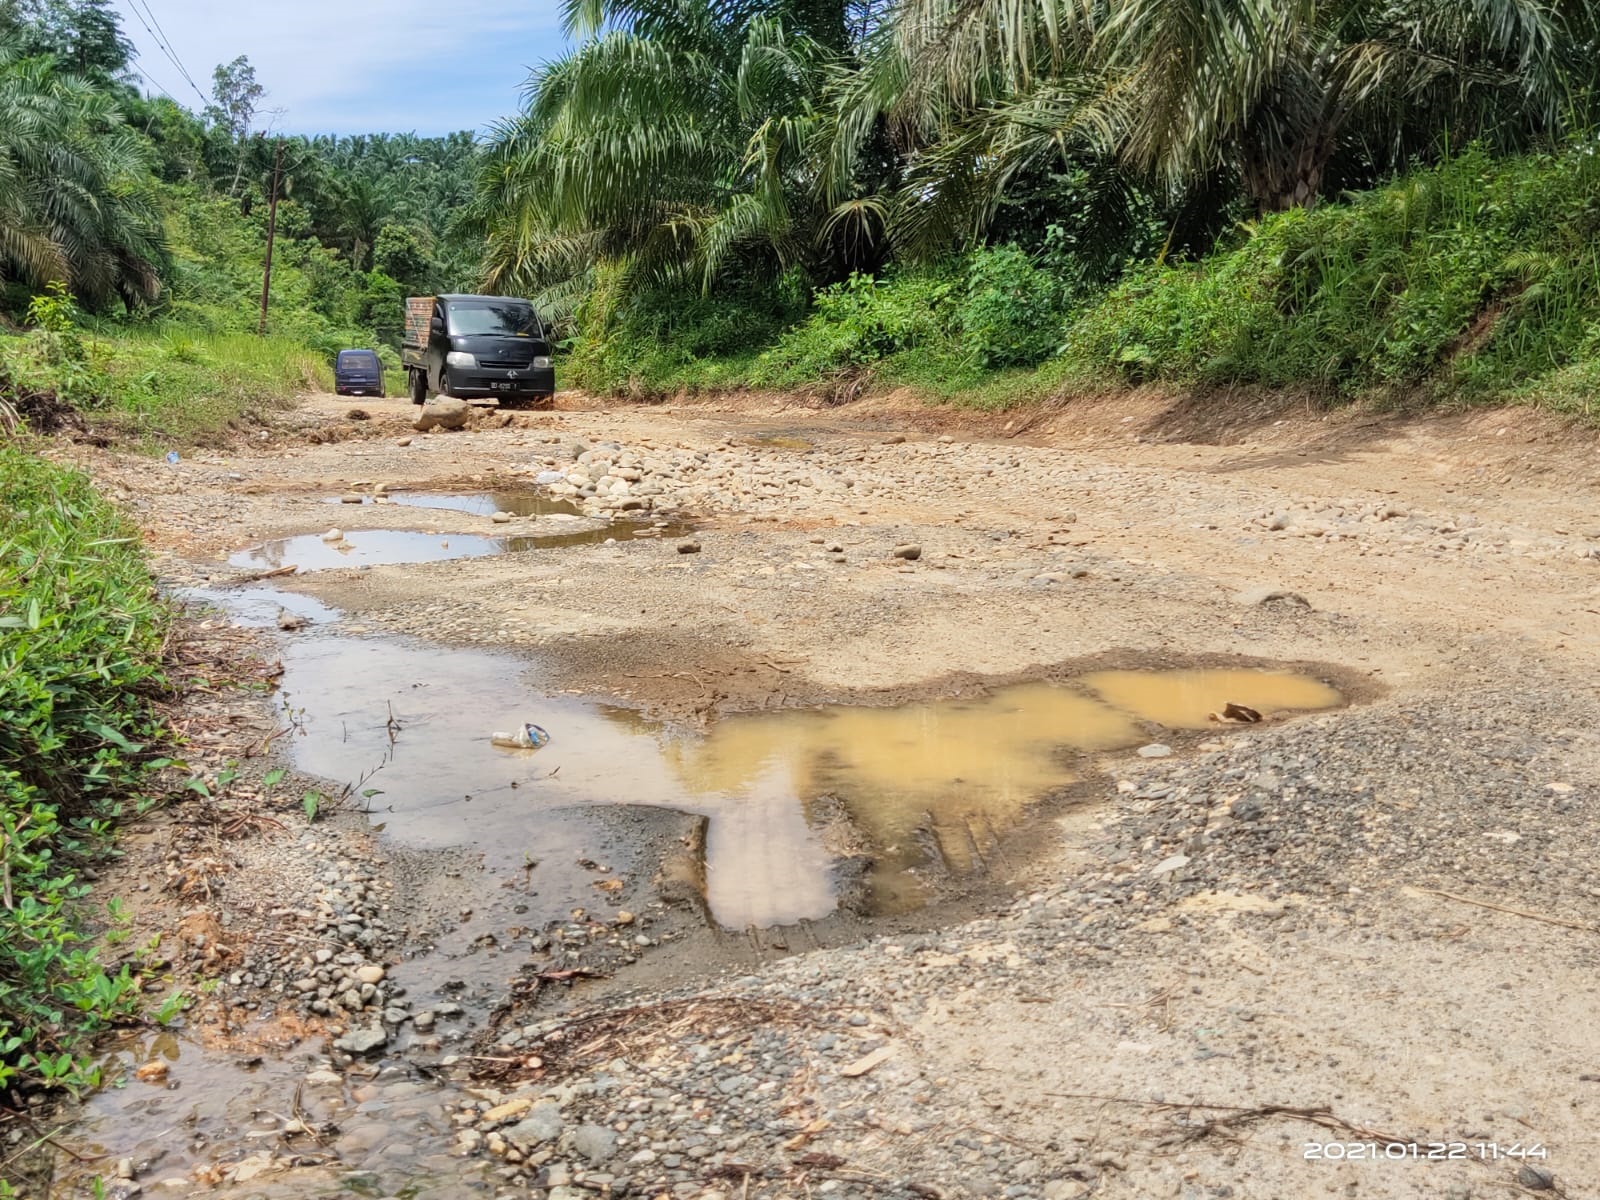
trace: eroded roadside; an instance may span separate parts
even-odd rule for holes
[[[256,648],[281,690],[206,697],[198,766],[245,765],[215,812],[178,811],[129,852],[142,929],[189,929],[174,963],[216,982],[174,1041],[130,1047],[129,1064],[167,1057],[167,1076],[102,1096],[76,1133],[145,1189],[247,1188],[252,1194],[649,1194],[1082,1196],[1474,1195],[1554,1183],[1579,1196],[1594,1186],[1594,895],[1586,861],[1597,817],[1592,669],[1596,505],[1574,499],[1582,445],[1550,447],[1561,488],[1531,478],[1492,428],[1452,440],[1398,424],[1386,438],[1277,426],[1263,444],[1140,443],[1104,430],[1080,446],[1022,445],[995,429],[922,432],[905,412],[562,412],[400,444],[403,406],[374,407],[358,438],[204,458],[169,471],[101,458],[91,467],[137,509],[175,585],[217,589],[243,573],[226,556],[274,538],[355,529],[425,533],[432,548],[459,538],[530,537],[516,552],[259,581]],[[1348,710],[1227,729],[1170,716],[1097,743],[1088,711],[1065,716],[1047,801],[1009,828],[967,832],[962,853],[934,818],[869,837],[879,857],[922,828],[939,860],[972,868],[945,882],[913,870],[919,904],[760,910],[822,877],[833,901],[859,887],[859,814],[773,812],[802,826],[724,898],[748,929],[708,920],[702,846],[717,817],[660,799],[664,775],[604,777],[590,757],[556,763],[557,747],[600,744],[599,762],[635,763],[643,745],[676,747],[678,775],[768,761],[762,721],[830,702],[981,704],[1008,685],[1053,680],[1092,708],[1097,670],[1295,665],[1356,701]],[[571,512],[336,502],[395,494],[517,496],[558,476]],[[1305,1144],[1387,1142],[1468,1146],[1463,1162],[1308,1160]],[[557,740],[546,750],[496,760],[485,738],[533,698]],[[598,447],[629,487],[585,504],[574,476]],[[653,536],[550,542],[541,522],[599,531],[612,515]],[[738,748],[685,764],[721,730],[741,731]],[[306,823],[304,791],[350,797]],[[315,400],[298,417],[320,429],[342,410]],[[926,766],[926,744],[884,769],[912,775]],[[410,711],[392,701],[418,682],[438,690]],[[760,847],[779,826],[768,822],[729,842]],[[85,1169],[62,1161],[64,1195]]]

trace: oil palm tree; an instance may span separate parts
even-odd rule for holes
[[[49,58],[22,58],[14,46],[0,46],[0,272],[36,287],[57,279],[68,284],[88,307],[100,307],[117,297],[129,305],[155,300],[160,290],[160,270],[166,259],[159,211],[154,201],[149,144],[123,123],[118,97],[106,87],[60,73]]]
[[[1409,154],[1436,150],[1438,139],[1490,138],[1513,145],[1561,126],[1577,56],[1567,57],[1569,13],[1539,0],[903,0],[876,47],[871,66],[838,87],[829,179],[848,180],[865,133],[880,119],[891,129],[908,166],[905,184],[893,198],[891,222],[901,243],[937,253],[963,237],[978,236],[1011,180],[1048,158],[1080,153],[1113,156],[1131,170],[1174,189],[1229,171],[1261,212],[1310,205],[1323,193],[1330,162],[1354,144],[1375,174],[1403,164]]]
[[[739,6],[712,0],[569,0],[565,14],[569,34],[583,39],[577,49],[534,74],[524,114],[496,129],[484,158],[472,219],[488,243],[487,284],[498,288],[571,294],[584,273],[599,261],[620,264],[629,278],[658,283],[685,280],[706,287],[731,264],[755,259],[774,267],[804,260],[816,215],[808,147],[825,70],[847,38],[845,5],[828,0],[783,0]]]

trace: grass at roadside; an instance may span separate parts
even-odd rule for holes
[[[85,324],[66,297],[58,291],[36,297],[30,308],[31,332],[0,338],[0,395],[26,414],[29,397],[52,397],[85,415],[91,422],[132,439],[155,442],[203,442],[253,414],[288,404],[298,392],[331,386],[331,370],[323,354],[291,340],[232,332],[204,332],[177,325]]]
[[[109,337],[91,333],[85,339],[93,377],[81,407],[131,434],[154,439],[195,440],[232,426],[248,415],[284,407],[301,391],[331,387],[332,373],[321,355],[291,341],[244,334],[205,334],[174,327],[118,331]]]
[[[162,655],[168,620],[135,533],[81,474],[51,464],[15,441],[0,443],[0,683],[0,994],[0,1093],[38,1084],[77,1088],[95,1082],[95,1068],[83,1052],[88,1035],[140,1012],[140,980],[126,966],[114,975],[104,972],[84,936],[88,887],[78,879],[79,865],[105,848],[116,818],[156,765],[152,749],[163,737],[153,701],[163,687]]]

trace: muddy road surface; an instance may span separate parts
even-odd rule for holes
[[[54,1195],[473,1196],[1183,1198],[1600,1195],[1600,697],[1600,477],[1591,436],[1527,411],[1403,418],[1233,407],[1228,418],[1138,395],[1007,419],[876,401],[822,411],[774,400],[479,415],[465,431],[413,433],[408,404],[311,397],[271,428],[176,463],[74,450],[141,524],[189,618],[176,647],[192,688],[177,718],[206,791],[139,826],[101,887],[132,899],[131,946],[158,957],[192,1002],[170,1029],[106,1048],[111,1087],[61,1117]]]

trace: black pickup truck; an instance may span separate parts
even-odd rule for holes
[[[506,409],[547,405],[555,392],[555,376],[547,332],[530,302],[523,299],[481,295],[451,294],[408,298],[402,358],[413,403],[423,404],[430,393],[466,399],[497,399]]]

